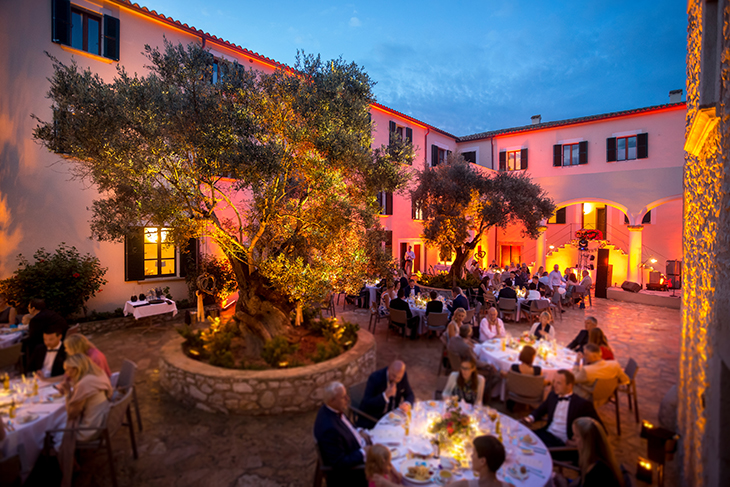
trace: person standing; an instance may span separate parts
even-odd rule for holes
[[[407,276],[409,278],[411,277],[413,268],[413,263],[415,259],[415,254],[413,250],[412,245],[408,245],[408,249],[405,255],[405,264],[404,269]]]

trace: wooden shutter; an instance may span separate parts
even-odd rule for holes
[[[405,133],[406,131],[406,141],[410,144],[412,145],[413,135],[413,130],[410,128],[406,128]]]
[[[415,220],[417,216],[417,203],[415,199],[412,199],[412,219]]]
[[[521,167],[520,169],[524,170],[528,168],[528,150],[527,148],[523,148],[522,150],[521,148]]]
[[[438,165],[438,160],[439,150],[438,146],[432,144],[431,148],[432,156],[431,154],[432,160],[432,167]]]
[[[199,252],[198,239],[190,239],[186,247],[180,251],[180,270],[179,277],[185,277],[189,271],[190,272],[194,271],[198,264]]]
[[[613,162],[617,160],[616,158],[617,154],[616,153],[616,138],[614,137],[612,138],[607,138],[607,162]]]
[[[502,171],[506,171],[506,152],[502,150],[499,154],[499,170]]]
[[[579,164],[586,164],[588,163],[587,154],[587,149],[588,145],[587,141],[581,141],[579,144]]]
[[[119,60],[120,28],[120,24],[119,19],[108,15],[104,15],[103,20],[103,31],[104,35],[103,52],[104,57],[117,61]]]
[[[637,159],[642,159],[648,157],[648,133],[637,134]]]
[[[562,166],[562,145],[557,143],[554,147],[553,162],[553,166],[556,167]]]
[[[70,45],[71,31],[71,5],[69,0],[52,0],[52,42],[66,45]]]
[[[396,132],[396,123],[393,121],[389,121],[389,132],[392,133]]]
[[[125,237],[125,281],[137,281],[145,279],[144,266],[144,232],[142,227],[137,227],[131,233]]]
[[[556,224],[565,224],[566,222],[566,207],[562,207],[556,211]]]
[[[392,215],[393,213],[393,194],[392,192],[388,192],[386,193],[386,197],[385,214],[388,215]]]

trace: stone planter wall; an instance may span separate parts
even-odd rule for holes
[[[89,335],[95,333],[102,333],[134,326],[147,327],[159,325],[166,322],[183,322],[186,310],[194,313],[196,309],[180,309],[174,317],[171,312],[163,314],[144,317],[136,321],[133,315],[102,320],[80,323],[80,330],[82,334]],[[215,306],[205,306],[206,312],[208,313],[218,308]],[[73,325],[73,319],[68,322]]]
[[[295,368],[258,371],[226,369],[209,365],[187,357],[182,350],[183,338],[175,338],[162,347],[159,364],[161,387],[177,400],[185,404],[210,412],[219,412],[227,414],[268,415],[313,410],[321,405],[325,385],[336,380],[348,386],[364,381],[376,368],[376,346],[374,338],[369,332],[360,329],[357,342],[354,347],[336,358],[319,364]]]

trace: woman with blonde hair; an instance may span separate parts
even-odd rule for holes
[[[614,456],[603,427],[595,420],[589,417],[581,417],[574,420],[572,427],[573,431],[573,436],[579,456],[580,478],[579,483],[572,482],[570,487],[624,487],[622,472]],[[555,484],[559,487],[564,487],[569,485],[566,479],[561,475],[556,475]]]
[[[540,315],[540,321],[533,324],[529,334],[541,339],[546,339],[550,340],[555,339],[555,329],[552,316],[549,311],[543,311]]]
[[[603,360],[615,360],[614,354],[611,348],[608,343],[606,336],[600,328],[596,327],[589,331],[589,336],[588,343],[592,343],[599,346]]]
[[[75,334],[66,338],[64,345],[68,355],[81,354],[88,356],[92,362],[98,366],[109,377],[111,377],[111,372],[106,358],[103,353],[98,350],[83,334]]]
[[[376,443],[369,448],[366,455],[365,468],[365,473],[368,480],[368,487],[374,487],[376,484],[375,476],[380,476],[381,484],[384,480],[386,485],[402,485],[402,477],[394,467],[391,462],[391,454],[389,448],[381,444]]]
[[[454,312],[451,320],[447,326],[446,333],[442,334],[442,339],[448,346],[450,339],[458,335],[460,326],[463,324],[463,321],[466,317],[467,313],[464,308],[457,308]]]
[[[84,354],[75,354],[69,356],[64,363],[65,374],[68,380],[61,383],[58,388],[66,395],[66,410],[69,423],[78,420],[78,428],[95,428],[103,425],[109,410],[110,404],[109,400],[113,391],[109,379],[103,371]],[[95,438],[98,432],[81,430],[77,432],[76,439],[82,441],[88,441]]]

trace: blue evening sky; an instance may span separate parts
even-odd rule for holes
[[[428,1],[309,2],[276,0],[253,2],[229,0],[137,0],[141,5],[283,63],[293,65],[297,49],[329,59],[341,56],[364,67],[376,84],[374,90],[379,102],[458,136],[530,123],[531,115],[541,114],[543,122],[668,103],[668,91],[685,88],[687,15],[685,0],[648,1],[644,0],[602,1],[519,0],[446,2]]]

